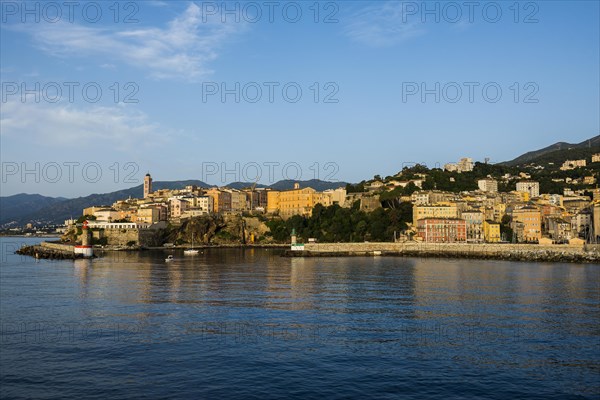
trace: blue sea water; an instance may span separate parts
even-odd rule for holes
[[[600,265],[386,257],[342,258],[281,258],[277,250],[210,249],[196,256],[184,256],[180,250],[108,253],[95,260],[58,261],[38,260],[11,254],[17,247],[40,239],[1,238],[0,297],[0,398],[126,398],[267,399],[276,398],[539,399],[600,399]],[[163,260],[169,253],[176,257],[170,264]]]

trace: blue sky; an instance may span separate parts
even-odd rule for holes
[[[475,2],[471,10],[461,2],[342,1],[338,2],[201,2],[174,1],[110,2],[80,2],[71,10],[62,3],[2,2],[0,68],[2,85],[1,121],[2,197],[22,192],[71,197],[132,187],[148,170],[156,180],[200,179],[215,184],[259,178],[265,184],[284,178],[325,178],[355,182],[377,175],[392,175],[411,162],[442,164],[466,156],[499,162],[558,141],[579,142],[600,133],[600,84],[599,1]]]

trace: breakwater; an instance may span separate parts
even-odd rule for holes
[[[16,254],[29,256],[40,259],[73,259],[84,258],[83,254],[75,254],[73,245],[47,242],[42,242],[40,245],[24,246],[15,252]]]
[[[510,260],[515,261],[581,262],[600,262],[600,252],[596,249],[587,249],[582,246],[522,244],[481,244],[403,242],[405,243],[312,243],[304,244],[303,250],[287,250],[283,255],[290,257],[323,257],[356,256],[393,256],[416,257],[465,258]]]

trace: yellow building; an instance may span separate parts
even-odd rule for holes
[[[459,218],[459,213],[457,205],[452,203],[439,203],[435,205],[422,205],[413,207],[413,225],[416,226],[419,219],[432,218],[440,218],[444,219],[453,218]]]
[[[516,194],[516,197],[522,202],[529,202],[531,196],[530,196],[529,192],[521,191],[514,191],[510,193]]]
[[[490,220],[485,220],[483,223],[484,234],[484,238],[485,242],[490,243],[495,243],[501,240],[500,228],[500,224]]]
[[[522,208],[513,210],[512,215],[513,230],[518,233],[518,240],[527,242],[538,241],[542,237],[541,230],[541,213],[538,208],[531,206],[526,206]]]
[[[339,190],[322,192],[318,192],[314,189],[309,187],[300,189],[299,184],[295,184],[294,189],[285,191],[276,191],[272,190],[267,192],[267,213],[279,213],[280,216],[285,219],[294,215],[311,216],[312,210],[316,204],[321,204],[326,207],[337,203],[339,204],[341,199],[345,197],[345,190]]]
[[[288,218],[294,215],[310,216],[312,212],[313,207],[322,200],[321,196],[313,188],[306,188],[300,189],[297,184],[294,190],[283,191],[279,192],[279,215],[283,218]]]
[[[125,209],[123,210],[119,210],[118,213],[118,220],[127,220],[132,221],[135,216],[137,213],[137,209]]]
[[[504,203],[498,203],[493,206],[493,216],[494,216],[493,220],[497,222],[501,222],[502,217],[506,212],[506,204]]]
[[[94,215],[96,212],[110,210],[110,207],[102,206],[92,206],[83,209],[83,214],[81,215]]]
[[[133,219],[135,219],[131,222],[135,222],[145,224],[152,224],[160,221],[160,210],[157,208],[151,207],[153,208],[147,207],[149,208],[142,208],[138,209],[137,213]]]
[[[271,214],[275,213],[279,210],[279,206],[280,192],[278,191],[271,190],[267,192],[267,206],[266,211]]]

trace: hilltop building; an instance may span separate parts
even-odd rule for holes
[[[453,172],[455,171],[459,173],[473,171],[474,165],[472,158],[471,158],[465,157],[467,158],[461,158],[458,163],[448,163],[443,166],[446,171]]]

